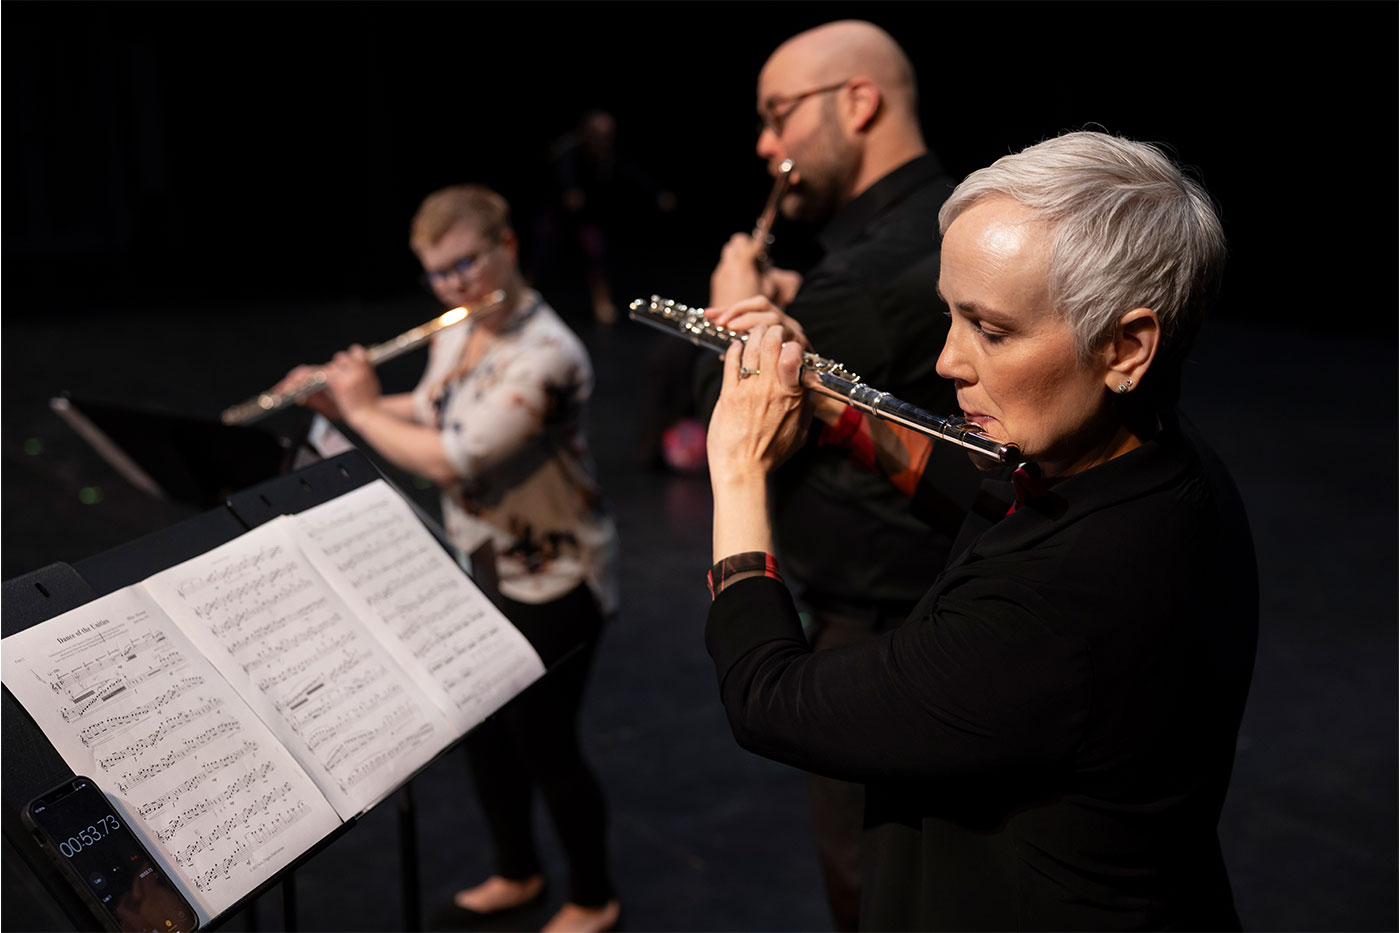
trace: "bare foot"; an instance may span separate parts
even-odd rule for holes
[[[620,902],[616,899],[612,899],[602,906],[594,908],[580,906],[571,902],[566,902],[554,916],[542,929],[542,933],[601,933],[616,928],[620,915]]]
[[[482,914],[494,913],[520,906],[537,897],[543,889],[544,879],[542,875],[537,875],[521,880],[508,879],[494,874],[482,883],[472,888],[457,892],[453,900],[458,907]]]

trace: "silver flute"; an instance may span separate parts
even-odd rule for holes
[[[1020,450],[1015,444],[1003,443],[981,433],[977,425],[956,416],[938,416],[862,383],[859,377],[840,364],[811,352],[805,352],[800,380],[804,387],[834,398],[858,410],[940,440],[952,443],[1004,464],[1020,462]],[[637,299],[629,305],[629,315],[632,319],[723,354],[733,342],[747,340],[747,333],[737,332],[717,325],[705,318],[703,311],[653,295],[650,300]]]
[[[422,345],[439,331],[502,305],[506,299],[506,291],[496,290],[477,303],[452,309],[428,322],[403,333],[389,341],[369,347],[366,352],[369,363],[377,366]],[[328,383],[323,371],[317,371],[307,380],[279,393],[270,389],[244,402],[225,409],[220,416],[224,425],[250,424],[298,402],[324,389]]]
[[[761,265],[766,265],[769,261],[767,251],[773,240],[771,230],[779,208],[782,196],[786,193],[794,165],[792,159],[785,159],[778,167],[774,185],[762,213],[758,219],[751,237],[761,245],[755,260]]]

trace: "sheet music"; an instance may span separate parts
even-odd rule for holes
[[[285,515],[207,553],[148,578],[143,585],[297,757],[343,818],[358,815],[397,787],[454,739],[448,722],[327,583],[321,579],[288,532]]]
[[[336,828],[341,821],[312,780],[185,635],[139,587],[128,587],[9,637],[0,644],[0,676],[17,700],[27,709],[71,769],[96,781],[197,909],[203,926]]]
[[[367,620],[378,620],[390,637],[384,639],[401,663],[435,699],[460,732],[468,731],[543,674],[543,664],[532,646],[464,573],[420,521],[400,495],[381,479],[297,515],[292,532],[315,566]]]

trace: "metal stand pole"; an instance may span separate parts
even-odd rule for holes
[[[401,855],[400,860],[404,926],[405,931],[422,930],[415,812],[410,783],[405,785],[398,791],[398,801]]]
[[[283,925],[282,929],[288,933],[293,933],[297,930],[296,915],[296,900],[295,877],[293,873],[289,873],[282,879],[281,884]]]

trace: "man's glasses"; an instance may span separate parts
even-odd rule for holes
[[[805,99],[818,95],[842,89],[849,83],[850,79],[838,83],[772,99],[764,107],[765,112],[761,114],[758,129],[760,134],[766,129],[771,131],[776,135],[781,136],[786,122]]]

